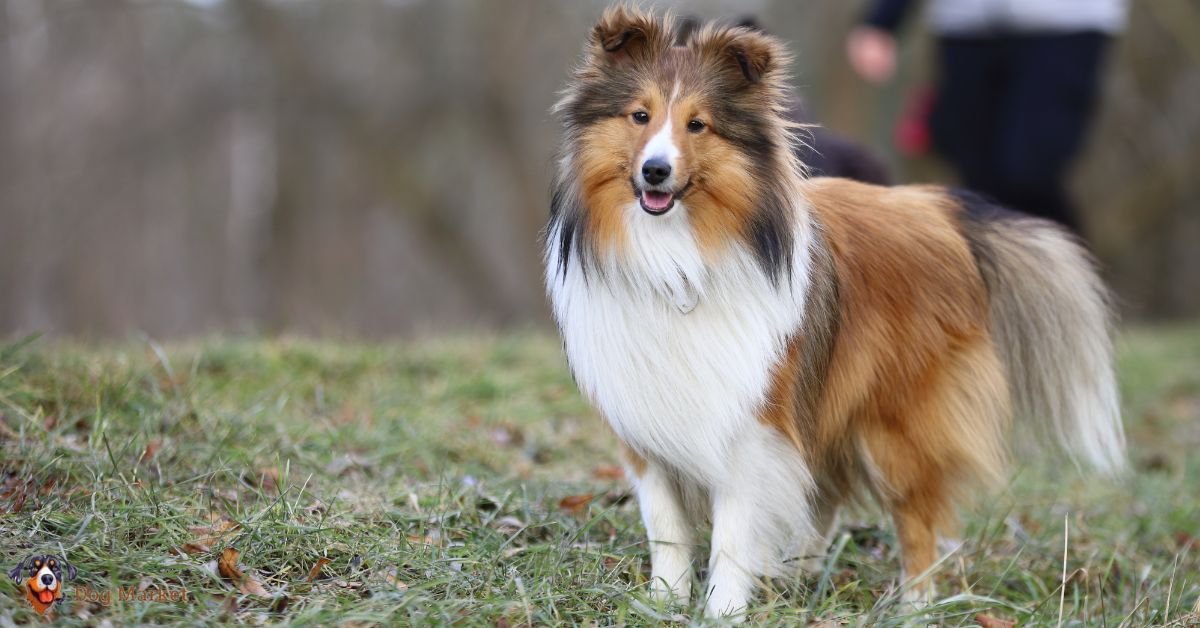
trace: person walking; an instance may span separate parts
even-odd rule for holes
[[[1126,23],[1127,0],[930,0],[927,16],[937,40],[938,75],[930,121],[933,146],[957,172],[962,184],[1017,210],[1054,220],[1079,232],[1079,216],[1065,188],[1069,169],[1080,151],[1096,107],[1099,78],[1107,48]],[[878,85],[891,79],[896,70],[896,33],[917,2],[913,0],[872,0],[861,24],[852,30],[846,42],[850,64],[863,79]]]

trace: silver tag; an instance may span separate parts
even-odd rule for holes
[[[683,315],[687,315],[694,310],[698,303],[698,292],[689,281],[684,280],[681,287],[673,291],[673,296],[676,306]]]

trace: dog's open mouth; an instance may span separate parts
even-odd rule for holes
[[[673,208],[675,203],[691,186],[690,180],[683,188],[676,192],[669,192],[647,189],[643,190],[635,188],[636,194],[643,210],[652,215],[661,215],[666,213]]]
[[[30,590],[37,599],[43,604],[49,604],[54,602],[54,591],[48,588],[40,591],[36,591],[30,586]]]
[[[647,190],[642,192],[640,201],[643,209],[647,212],[653,214],[661,214],[666,212],[673,206],[675,199],[675,195],[670,193]]]

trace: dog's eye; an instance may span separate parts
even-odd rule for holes
[[[650,117],[648,113],[644,111],[639,110],[634,112],[631,116],[632,120],[637,124],[642,125],[649,123]]]
[[[704,130],[706,126],[703,122],[697,119],[694,119],[688,122],[687,127],[688,131],[692,133],[698,133]]]

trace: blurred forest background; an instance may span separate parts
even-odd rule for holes
[[[0,337],[34,330],[92,337],[145,333],[174,337],[221,331],[324,333],[377,337],[466,328],[539,325],[548,322],[540,278],[538,235],[547,211],[547,186],[559,126],[548,111],[604,2],[457,0],[0,0]],[[1194,0],[1135,0],[1129,27],[1110,58],[1100,119],[1074,179],[1089,237],[1119,293],[1127,319],[1200,316],[1200,5]],[[755,14],[796,51],[795,84],[817,120],[874,146],[892,162],[901,181],[945,180],[942,170],[925,159],[900,158],[890,147],[894,120],[911,90],[929,80],[929,39],[913,32],[904,41],[901,81],[881,90],[865,86],[847,69],[842,42],[862,5],[832,0],[690,1],[678,11],[714,19]]]

